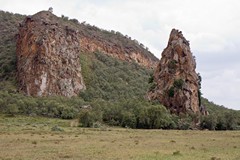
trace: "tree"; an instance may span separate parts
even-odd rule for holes
[[[217,119],[215,115],[213,113],[212,115],[204,116],[202,119],[201,124],[200,124],[202,129],[204,129],[215,130],[217,123]]]
[[[237,122],[237,115],[235,113],[231,112],[227,112],[225,113],[225,117],[227,124],[227,128],[228,130],[232,130],[236,129],[238,125]]]
[[[140,128],[158,129],[162,128],[163,129],[169,129],[173,127],[171,126],[174,126],[173,121],[170,114],[164,106],[160,105],[151,105],[146,107],[145,107],[140,111],[139,120],[139,124]]]
[[[136,128],[136,118],[134,114],[130,112],[123,112],[122,115],[123,113],[122,120],[122,125],[121,123],[122,127],[125,127]]]

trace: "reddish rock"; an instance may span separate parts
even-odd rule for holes
[[[77,31],[69,27],[63,23],[61,24],[56,16],[47,11],[43,11],[36,14],[31,17],[27,17],[20,26],[17,42],[17,68],[18,74],[19,90],[24,92],[28,95],[35,96],[42,96],[59,95],[69,97],[78,95],[79,91],[84,90],[85,88],[81,72],[80,57],[80,40]]]
[[[131,48],[127,48],[126,46],[117,44],[114,44],[114,42],[111,42],[99,39],[100,38],[94,38],[83,35],[80,39],[81,41],[81,48],[83,51],[92,52],[100,51],[101,52],[107,54],[111,56],[125,61],[138,63],[139,65],[144,66],[148,68],[155,68],[157,65],[157,61],[158,59],[153,57],[145,56],[142,50],[141,49]]]
[[[183,112],[184,113],[189,112],[198,113],[200,112],[199,105],[198,91],[199,89],[199,79],[198,75],[195,70],[196,68],[196,64],[195,59],[190,50],[189,42],[186,40],[181,32],[175,29],[174,28],[171,32],[168,44],[162,53],[162,57],[154,73],[154,79],[155,87],[153,87],[151,91],[148,92],[147,96],[149,100],[157,100],[165,106],[171,110],[171,112],[179,114]]]

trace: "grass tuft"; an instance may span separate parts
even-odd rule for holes
[[[174,154],[172,155],[176,156],[183,155],[179,152],[181,151],[176,151],[172,153]]]
[[[37,143],[37,141],[32,141],[32,144],[36,145]]]
[[[172,143],[176,143],[176,141],[174,140],[169,141]]]
[[[63,129],[58,126],[55,126],[51,128],[51,131],[56,131],[63,132],[65,130]]]

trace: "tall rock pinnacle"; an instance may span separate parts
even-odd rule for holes
[[[85,89],[81,72],[80,59],[80,40],[77,31],[71,28],[66,24],[62,23],[58,23],[57,17],[48,11],[43,11],[36,14],[31,17],[27,17],[24,22],[20,25],[17,43],[17,66],[18,74],[19,90],[24,92],[28,95],[35,96],[40,96],[59,95],[69,97],[78,95],[79,91]]]
[[[162,57],[154,73],[154,78],[153,82],[155,86],[149,91],[147,96],[149,100],[158,100],[162,104],[168,108],[169,108],[171,112],[179,114],[179,113],[183,113],[190,112],[196,113],[200,112],[199,105],[199,98],[198,94],[199,88],[199,79],[198,75],[195,70],[196,68],[196,64],[195,59],[190,50],[189,42],[186,40],[181,32],[175,29],[174,28],[171,32],[168,44],[162,53]]]

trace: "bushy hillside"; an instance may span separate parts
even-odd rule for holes
[[[0,43],[0,81],[5,80],[14,80],[14,76],[16,72],[16,52],[15,54],[16,46],[16,41],[15,36],[18,30],[18,24],[23,20],[24,16],[17,14],[12,14],[7,12],[1,11],[0,12],[0,36],[1,34]]]
[[[143,67],[142,67],[135,63],[130,63],[123,61],[121,61],[101,53],[96,53],[92,55],[84,53],[80,55],[81,57],[82,70],[85,82],[87,86],[87,90],[80,94],[86,101],[91,101],[91,100],[100,98],[109,101],[118,101],[122,99],[133,99],[142,98],[146,95],[146,91],[149,88],[148,79],[152,71]]]
[[[227,111],[231,111],[231,109],[228,109],[223,106],[215,104],[214,102],[210,101],[206,98],[201,97],[203,98],[201,99],[202,105],[207,106],[207,111],[208,109],[209,114],[218,113],[226,112]]]
[[[210,115],[205,117],[202,117],[201,122],[202,120],[201,127],[204,128],[205,128],[213,130],[213,129],[218,130],[227,130],[240,129],[240,112],[230,109],[228,109],[223,106],[221,106],[209,101],[208,99],[204,98],[202,98],[202,104],[207,107],[207,109]]]

